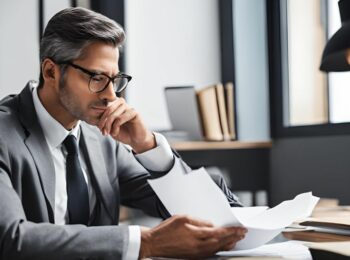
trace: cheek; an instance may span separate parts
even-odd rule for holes
[[[91,96],[88,89],[87,83],[79,81],[80,80],[67,80],[66,83],[66,87],[68,90],[70,96],[70,100],[74,102],[77,106],[84,110],[87,108],[89,101],[91,98]]]

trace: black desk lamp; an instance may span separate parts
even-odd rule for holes
[[[342,25],[340,29],[334,34],[328,42],[323,52],[320,70],[327,72],[338,71],[350,71],[350,9],[350,0],[341,0],[338,2]]]

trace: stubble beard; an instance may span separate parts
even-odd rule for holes
[[[66,83],[66,80],[64,80],[60,82],[59,87],[59,98],[62,105],[72,116],[78,120],[84,121],[89,124],[92,125],[97,125],[99,118],[94,118],[84,114],[83,110],[79,107],[79,97],[74,97],[72,93],[69,90],[69,88]]]

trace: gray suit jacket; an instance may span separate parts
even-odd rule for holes
[[[33,103],[31,86],[29,83],[19,95],[9,96],[0,102],[0,259],[120,259],[128,244],[128,227],[118,225],[119,208],[120,204],[141,209],[150,215],[163,218],[168,218],[169,214],[148,184],[146,180],[160,173],[150,173],[136,160],[132,153],[121,144],[108,137],[102,136],[96,127],[81,123],[81,132],[80,145],[86,160],[88,169],[97,198],[96,207],[89,227],[82,225],[54,225],[55,185],[55,174],[53,162],[42,130],[38,122]],[[235,197],[227,188],[221,178],[215,179],[226,194],[231,205],[238,205]],[[174,155],[174,161],[179,160],[178,156]]]

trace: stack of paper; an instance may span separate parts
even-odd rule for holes
[[[312,227],[312,229],[319,232],[332,233],[340,235],[343,235],[350,236],[350,221],[349,217],[325,217],[321,218],[311,218],[306,221],[300,223],[300,225],[306,226],[308,227]]]
[[[193,217],[210,221],[216,226],[242,226],[247,227],[248,231],[244,239],[237,243],[235,250],[255,248],[268,242],[281,232],[284,228],[295,221],[309,216],[317,202],[318,198],[309,193],[300,194],[293,200],[285,201],[273,208],[269,209],[265,207],[231,208],[226,198],[220,189],[212,180],[203,167],[190,173],[186,174],[175,170],[171,171],[166,175],[160,178],[148,181],[151,186],[171,215],[180,215],[185,214]]]
[[[221,252],[217,253],[218,256],[222,256],[226,257],[228,256],[243,257],[269,257],[267,259],[286,259],[311,260],[312,258],[310,253],[307,247],[300,242],[294,241],[286,241],[288,242],[277,243],[264,245],[257,248],[244,250],[229,251]],[[247,260],[251,258],[243,258]]]

